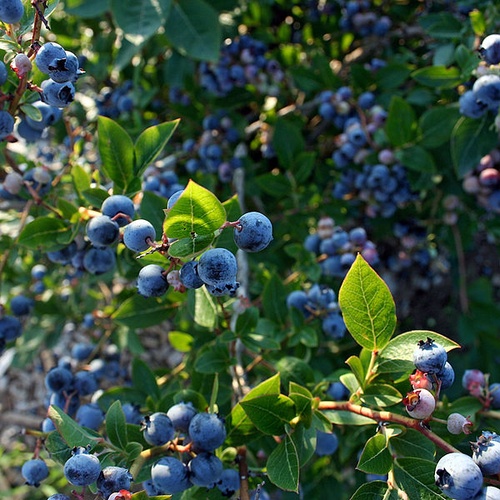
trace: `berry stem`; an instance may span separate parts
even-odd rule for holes
[[[239,470],[240,478],[240,500],[250,500],[248,480],[248,466],[246,458],[246,449],[243,445],[242,447],[238,448],[238,454],[237,458]]]
[[[447,453],[460,452],[456,448],[424,426],[422,424],[421,420],[415,419],[401,415],[386,411],[379,411],[375,410],[348,402],[322,401],[318,404],[318,409],[322,411],[328,410],[339,411],[347,411],[370,418],[377,422],[390,422],[402,425],[416,430],[422,434]]]

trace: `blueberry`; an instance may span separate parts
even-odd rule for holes
[[[234,493],[240,489],[240,477],[238,471],[234,469],[224,469],[219,479],[216,484],[218,489],[222,492],[223,495],[227,497],[231,497]]]
[[[59,83],[70,82],[75,82],[80,74],[79,63],[77,56],[73,53],[69,51],[65,51],[65,56],[62,58],[57,58],[50,63],[49,64],[47,73],[52,80]]]
[[[213,451],[223,444],[226,437],[226,431],[224,422],[218,415],[211,413],[198,413],[191,420],[188,431],[190,437],[196,450],[205,451]]]
[[[14,119],[11,114],[6,111],[2,110],[0,112],[0,139],[4,139],[12,133],[14,129]]]
[[[157,462],[155,463],[151,469],[151,477],[155,488],[162,494],[172,494],[179,493],[188,489],[191,485],[188,476],[188,469],[181,461],[173,457],[167,456],[162,458]]]
[[[433,339],[427,338],[427,340],[419,342],[417,347],[414,351],[413,359],[416,367],[419,370],[426,373],[436,373],[442,370],[447,360],[447,354],[445,349],[439,344],[433,341]]]
[[[102,204],[101,209],[102,214],[108,216],[117,222],[120,227],[122,227],[129,223],[134,216],[135,210],[133,202],[127,197],[123,195],[112,195],[106,198]]]
[[[0,317],[0,338],[6,342],[12,341],[21,336],[22,332],[22,325],[20,321],[16,317],[8,315],[4,315],[3,317]]]
[[[441,381],[441,389],[444,390],[448,389],[453,383],[455,379],[455,375],[454,370],[450,363],[446,362],[444,366],[440,371],[436,373],[437,378]]]
[[[145,297],[159,297],[165,294],[169,287],[169,284],[165,275],[165,271],[161,266],[154,264],[150,264],[143,267],[139,272],[137,280],[137,289],[140,294]]]
[[[161,446],[172,440],[175,434],[175,430],[171,419],[163,412],[157,412],[144,418],[144,427],[143,434],[145,441],[154,446]]]
[[[71,357],[78,361],[83,361],[87,359],[91,354],[95,348],[94,344],[87,342],[80,342],[75,344],[72,348],[71,353]]]
[[[43,131],[47,127],[53,124],[59,120],[63,112],[58,108],[45,103],[42,101],[36,101],[31,105],[40,111],[41,115],[41,119],[38,121],[26,115],[26,122],[29,126],[31,128],[37,131]]]
[[[122,467],[116,466],[106,466],[101,472],[98,477],[96,482],[98,490],[102,497],[107,499],[113,492],[116,492],[122,489],[129,490],[132,479],[132,476],[128,470]]]
[[[86,234],[92,245],[98,248],[109,246],[118,240],[119,232],[119,227],[117,223],[107,216],[103,215],[100,215],[89,220],[86,226]]]
[[[481,56],[487,64],[496,64],[500,63],[500,34],[493,34],[486,37],[482,42],[479,48],[479,52]]]
[[[476,442],[471,445],[473,450],[472,459],[479,467],[484,475],[495,475],[500,473],[500,436],[493,432],[483,431],[481,435]]]
[[[326,392],[326,394],[336,401],[340,401],[347,400],[349,396],[349,391],[345,385],[339,381],[330,384]]]
[[[56,493],[47,498],[47,500],[71,500],[70,497],[64,494],[58,493]]]
[[[52,106],[59,108],[63,108],[69,105],[74,100],[75,94],[75,88],[71,82],[58,83],[50,79],[42,81],[41,87],[42,91],[41,95],[42,101]]]
[[[337,312],[331,312],[324,317],[322,321],[322,329],[325,334],[335,340],[338,340],[344,337],[346,330],[345,323],[341,314]]]
[[[198,261],[188,261],[181,266],[179,275],[181,283],[187,288],[192,289],[200,288],[204,284],[203,280],[199,277],[197,269],[198,265]]]
[[[156,231],[153,225],[148,221],[144,219],[138,219],[129,223],[125,228],[123,235],[123,242],[128,249],[137,252],[141,252],[150,248],[149,240],[154,241],[156,237]]]
[[[221,460],[212,453],[202,452],[188,462],[189,479],[194,486],[208,487],[218,481],[223,471],[223,465]]]
[[[500,489],[494,486],[486,486],[475,496],[473,500],[500,500]]]
[[[75,391],[77,391],[78,395],[83,396],[91,395],[98,390],[98,384],[97,379],[94,373],[90,371],[79,371],[74,374],[73,381],[73,387]]]
[[[140,406],[135,404],[129,403],[123,403],[122,408],[127,423],[139,425],[143,421],[143,417],[140,411]]]
[[[96,455],[89,454],[84,447],[75,448],[74,454],[65,462],[64,469],[64,475],[70,483],[76,486],[87,486],[95,482],[101,473],[101,466],[99,460]]]
[[[173,208],[172,207],[182,194],[184,191],[184,189],[174,192],[169,198],[167,204],[167,209]]]
[[[0,61],[0,86],[4,85],[7,81],[8,77],[8,71],[6,66],[4,63]]]
[[[64,391],[69,391],[72,385],[73,381],[73,374],[67,368],[57,366],[50,369],[47,373],[45,377],[45,386],[49,391],[57,393],[61,393]]]
[[[21,469],[21,473],[23,477],[28,485],[38,487],[40,484],[40,482],[47,478],[49,474],[49,470],[46,464],[42,459],[37,458],[35,459],[31,459],[24,463]]]
[[[205,284],[207,291],[212,295],[218,297],[229,295],[229,296],[234,297],[236,294],[236,292],[240,285],[239,282],[234,281],[226,283],[221,282],[218,284]]]
[[[103,274],[113,269],[116,263],[116,258],[115,251],[109,247],[103,248],[91,248],[86,251],[83,260],[83,265],[85,270],[92,274],[97,275]]]
[[[317,430],[316,435],[316,444],[315,453],[320,456],[328,455],[332,455],[337,449],[339,444],[338,437],[333,433],[328,433]]]
[[[80,406],[76,412],[75,419],[79,425],[95,430],[98,430],[101,426],[103,424],[105,415],[97,403],[88,403]]]
[[[479,118],[485,114],[487,110],[487,105],[479,101],[478,100],[475,94],[472,90],[469,90],[460,96],[459,101],[459,109],[461,114],[467,117],[476,119]]]
[[[32,267],[31,272],[31,277],[36,280],[42,280],[45,276],[47,272],[47,269],[45,265],[41,264],[37,264]]]
[[[496,112],[498,109],[500,102],[500,76],[492,74],[488,74],[480,77],[474,83],[472,90],[477,101],[482,104],[487,106],[487,108]]]
[[[23,4],[21,0],[3,0],[0,4],[0,20],[6,23],[13,24],[18,23],[24,15],[24,8]]]
[[[217,286],[218,285],[234,282],[237,272],[237,262],[235,256],[228,250],[224,248],[212,248],[203,253],[198,262],[197,271],[198,269],[198,274],[204,283]]]
[[[170,419],[176,431],[187,433],[189,428],[189,425],[193,417],[197,414],[197,410],[196,410],[191,402],[186,403],[181,402],[174,405],[167,410],[167,415]]]
[[[78,249],[76,242],[73,241],[67,246],[61,249],[47,252],[47,256],[50,261],[54,263],[63,265],[70,263],[72,258],[76,255]]]
[[[444,455],[438,462],[435,469],[435,480],[436,484],[446,496],[456,500],[470,500],[481,490],[483,482],[483,476],[480,469],[476,464],[471,457],[462,453],[455,452]]]
[[[247,252],[257,252],[263,250],[269,245],[273,238],[272,231],[272,223],[266,216],[258,212],[247,212],[240,217],[237,225],[234,230],[234,241],[239,248]]]
[[[49,432],[56,430],[56,428],[53,422],[50,418],[46,417],[42,422],[41,427],[42,432],[48,433]]]
[[[63,47],[57,43],[53,42],[47,42],[41,46],[38,50],[35,58],[35,62],[39,70],[43,73],[47,74],[49,71],[49,66],[54,60],[63,58],[67,55]]]
[[[294,290],[287,295],[286,304],[289,309],[295,308],[302,312],[304,315],[308,315],[311,313],[307,310],[306,306],[308,306],[309,300],[308,296],[306,292],[302,290]]]

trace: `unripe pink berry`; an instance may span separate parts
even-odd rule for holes
[[[23,78],[30,72],[32,68],[32,64],[29,58],[25,54],[21,53],[17,54],[11,63],[12,70],[16,73],[19,78]]]
[[[170,271],[167,275],[167,281],[174,289],[176,291],[184,292],[185,288],[180,279],[180,275],[179,270],[172,270],[174,271]]]
[[[468,418],[458,413],[453,413],[448,416],[447,423],[447,427],[448,431],[452,434],[461,434],[462,432],[465,434],[470,434],[471,432],[472,422]]]
[[[426,389],[417,389],[408,393],[403,400],[403,404],[405,404],[407,412],[411,417],[419,419],[425,419],[432,415],[436,405],[435,399],[432,393]]]
[[[317,229],[318,234],[321,239],[325,239],[329,238],[333,235],[334,229],[334,224],[335,226],[334,220],[330,217],[321,217],[318,222]]]

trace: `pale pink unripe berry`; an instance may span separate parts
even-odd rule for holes
[[[387,149],[384,149],[379,152],[378,156],[378,160],[382,163],[388,165],[394,162],[395,159],[394,154],[391,150]]]
[[[469,393],[471,396],[478,397],[483,394],[486,383],[486,379],[484,374],[481,370],[477,369],[469,369],[464,372],[462,379],[462,385]]]
[[[425,419],[431,416],[436,406],[436,402],[432,393],[426,389],[417,389],[408,393],[403,400],[407,411],[410,416],[417,419]]]
[[[184,292],[185,288],[183,284],[180,279],[180,275],[179,270],[172,270],[174,271],[170,271],[167,275],[167,281],[169,285],[173,287],[175,291]]]
[[[334,229],[334,224],[335,226],[334,220],[330,217],[321,217],[318,222],[317,231],[318,234],[321,239],[325,239],[329,238],[333,235]]]
[[[429,374],[423,372],[417,369],[414,373],[410,375],[409,380],[411,385],[413,389],[420,389],[435,390],[435,377]]]
[[[448,416],[447,423],[447,427],[448,431],[452,434],[456,434],[457,435],[462,433],[467,434],[471,433],[472,422],[468,418],[458,413],[453,413]]]
[[[23,177],[19,173],[15,172],[11,172],[5,177],[3,185],[4,189],[8,192],[12,194],[18,194],[24,186]]]
[[[32,68],[32,64],[29,58],[25,54],[21,53],[17,54],[11,63],[12,70],[16,73],[19,78],[22,78],[29,74]]]

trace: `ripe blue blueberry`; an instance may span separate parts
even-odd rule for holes
[[[331,312],[324,317],[322,321],[322,329],[325,334],[335,340],[340,339],[344,337],[346,331],[346,327],[342,315],[338,312]]]
[[[223,471],[223,465],[221,460],[212,453],[202,452],[188,462],[189,479],[194,486],[208,487],[218,481]]]
[[[42,81],[41,87],[42,91],[41,96],[42,101],[52,106],[63,108],[69,105],[74,100],[75,94],[75,88],[71,82],[58,83],[50,79]]]
[[[95,348],[94,344],[87,342],[78,342],[72,347],[71,352],[71,357],[78,361],[83,361],[87,359],[91,354]]]
[[[43,131],[47,127],[53,124],[59,120],[62,115],[62,111],[58,108],[47,104],[42,101],[37,101],[32,104],[32,106],[39,110],[41,114],[41,120],[36,120],[26,115],[26,123],[33,129],[37,131]]]
[[[154,446],[161,446],[172,440],[175,435],[175,430],[171,419],[163,412],[157,412],[144,418],[144,427],[143,434],[145,441]]]
[[[116,258],[115,251],[109,247],[103,248],[91,248],[86,251],[83,258],[83,266],[85,270],[92,274],[97,275],[103,274],[113,269],[116,263]]]
[[[37,458],[29,460],[22,465],[21,472],[22,475],[28,485],[38,487],[40,484],[40,482],[47,478],[49,474],[48,468],[46,464],[42,459]]]
[[[234,230],[234,241],[239,248],[247,252],[257,252],[263,250],[269,245],[273,238],[272,231],[272,223],[266,216],[258,212],[247,212],[240,217],[237,225]]]
[[[478,78],[474,83],[472,90],[476,97],[477,101],[487,106],[491,110],[495,111],[498,109],[500,102],[500,76],[493,74],[486,74]]]
[[[129,490],[132,479],[132,476],[128,470],[122,467],[116,466],[106,466],[101,472],[96,482],[98,490],[102,497],[107,499],[112,493],[122,490]]]
[[[45,385],[48,391],[59,393],[64,391],[68,391],[71,387],[73,382],[73,374],[67,368],[57,366],[50,369],[47,373],[45,377]]]
[[[31,311],[33,307],[34,301],[30,298],[23,295],[17,295],[11,299],[10,303],[10,307],[12,312],[15,316],[23,316],[28,315]]]
[[[89,220],[86,226],[86,235],[94,247],[101,248],[111,245],[118,240],[119,232],[119,225],[109,217],[105,215],[100,215]]]
[[[479,48],[479,52],[481,56],[487,64],[496,64],[500,63],[500,34],[493,34],[486,37],[482,42]]]
[[[237,274],[237,262],[235,256],[228,250],[224,248],[214,248],[208,250],[201,255],[197,265],[198,274],[202,281],[207,284],[216,286],[234,282]]]
[[[78,248],[76,242],[72,241],[69,245],[61,249],[47,252],[47,258],[52,262],[58,264],[64,265],[70,263],[72,258],[77,254]]]
[[[80,74],[79,62],[77,56],[73,53],[69,51],[65,51],[65,58],[58,58],[49,63],[48,68],[48,74],[51,79],[58,83],[71,82],[75,82]]]
[[[197,271],[198,263],[197,261],[188,261],[182,265],[179,271],[179,277],[181,282],[186,288],[193,289],[200,288],[204,283],[199,276]]]
[[[127,423],[139,425],[143,420],[143,416],[140,411],[140,406],[135,404],[129,403],[123,403],[122,408]]]
[[[101,473],[101,466],[99,460],[96,455],[89,454],[85,448],[80,447],[75,450],[73,455],[65,462],[64,469],[64,474],[68,482],[76,486],[87,486],[95,482]]]
[[[320,456],[331,455],[337,450],[339,442],[336,434],[323,432],[318,430],[316,433],[316,444],[315,453]]]
[[[493,432],[483,431],[481,435],[476,442],[471,444],[473,452],[472,457],[473,461],[478,465],[484,475],[495,475],[500,473],[500,436]]]
[[[47,498],[47,500],[71,500],[70,497],[64,494],[60,493],[57,493]]]
[[[49,66],[55,60],[64,58],[66,54],[64,48],[57,43],[53,42],[47,42],[39,48],[35,57],[35,62],[39,70],[47,75],[49,71]]]
[[[165,271],[161,266],[154,264],[150,264],[143,267],[139,272],[137,280],[137,289],[140,294],[145,297],[159,297],[165,294],[169,287],[169,284],[165,275]]]
[[[15,316],[5,315],[0,318],[0,339],[2,339],[6,342],[12,341],[21,336],[22,332],[22,325],[20,321]]]
[[[445,349],[439,344],[432,339],[428,338],[424,341],[419,341],[417,348],[414,351],[413,358],[416,368],[421,371],[427,373],[436,373],[442,370],[447,360],[447,354]]]
[[[184,188],[173,193],[169,198],[167,202],[167,209],[173,208],[172,207],[182,194],[184,192]]]
[[[500,489],[494,486],[486,486],[475,496],[473,500],[500,500]]]
[[[24,8],[23,4],[21,0],[3,0],[0,4],[0,20],[6,23],[13,24],[18,23],[21,19],[24,13]]]
[[[471,457],[459,452],[445,454],[438,462],[435,469],[435,483],[447,497],[457,500],[470,500],[481,490],[483,482],[483,476],[481,470]]]
[[[224,283],[222,282],[216,285],[212,284],[207,284],[205,285],[208,292],[212,295],[218,297],[228,295],[232,297],[236,296],[236,292],[240,285],[239,282],[234,281],[232,282]]]
[[[240,489],[240,477],[238,471],[234,469],[224,469],[219,479],[216,483],[217,487],[222,493],[225,497],[231,497],[234,493]]]
[[[154,241],[156,237],[156,232],[154,226],[148,221],[144,219],[138,219],[129,223],[125,228],[123,235],[123,242],[128,249],[137,252],[141,252],[150,248],[149,240]]]
[[[455,373],[453,368],[449,362],[446,362],[444,366],[440,371],[436,373],[437,378],[441,381],[441,389],[443,390],[447,389],[452,386],[455,379]]]
[[[88,403],[80,406],[76,412],[75,419],[80,426],[86,427],[93,430],[98,430],[101,426],[103,424],[105,415],[97,403]]]
[[[6,66],[4,63],[0,61],[0,86],[4,85],[7,81],[8,77],[8,71]]]
[[[196,410],[191,402],[185,403],[181,402],[176,404],[169,408],[167,412],[167,416],[171,419],[173,425],[176,431],[184,432],[184,433],[188,432],[189,425],[193,417],[197,414],[197,410]]]
[[[112,195],[105,199],[101,206],[101,213],[108,216],[117,222],[120,227],[122,227],[129,223],[132,218],[134,217],[135,211],[134,203],[127,197],[123,195]]]
[[[191,487],[191,484],[188,477],[188,469],[181,461],[173,457],[167,456],[162,458],[157,462],[155,463],[151,469],[151,478],[156,489],[162,494],[172,494],[179,493]]]
[[[224,422],[218,415],[211,413],[197,413],[192,419],[189,426],[188,432],[193,444],[194,449],[201,451],[213,451],[223,444],[226,437],[226,431]]]
[[[6,111],[2,110],[0,112],[0,139],[4,139],[12,133],[14,128],[14,119],[11,114]]]

